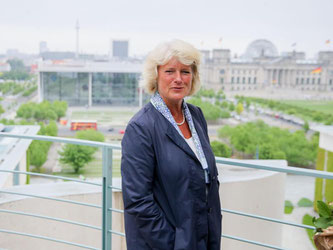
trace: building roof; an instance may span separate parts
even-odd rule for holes
[[[5,137],[0,137],[0,169],[9,170],[14,170],[21,160],[25,155],[28,148],[32,140],[15,138]],[[3,132],[17,134],[36,135],[39,130],[40,126],[36,125],[23,125],[5,126],[2,124],[0,124],[0,131]],[[0,188],[4,185],[6,181],[9,174],[11,173],[6,173],[0,172]]]
[[[56,61],[44,61],[39,63],[38,68],[38,72],[77,72],[86,73],[90,72],[94,73],[98,72],[121,73],[141,73],[144,65],[140,62],[122,61],[109,61],[105,62],[87,61],[72,61],[58,60]]]

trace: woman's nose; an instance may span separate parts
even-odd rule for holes
[[[181,72],[177,71],[176,72],[175,77],[175,81],[182,81],[181,76]]]

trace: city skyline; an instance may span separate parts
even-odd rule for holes
[[[279,53],[292,50],[303,51],[307,54],[307,58],[313,58],[318,51],[333,50],[333,32],[331,28],[333,23],[330,12],[333,7],[333,2],[329,0],[316,1],[312,0],[304,1],[297,0],[293,1],[282,0],[277,2],[263,0],[245,1],[212,1],[205,3],[198,1],[181,1],[171,0],[167,2],[153,2],[146,0],[139,2],[126,1],[111,3],[107,1],[98,0],[93,2],[87,1],[70,1],[44,2],[40,0],[25,2],[16,0],[4,3],[3,12],[0,18],[0,33],[3,34],[0,45],[0,54],[4,54],[9,49],[17,49],[21,52],[38,54],[39,41],[47,41],[50,51],[76,51],[76,20],[80,22],[80,53],[107,54],[110,50],[110,44],[112,40],[124,39],[129,40],[129,55],[143,55],[160,42],[177,38],[185,40],[191,43],[199,49],[208,49],[219,48],[230,49],[233,54],[241,55],[249,44],[256,39],[266,39],[272,42],[277,48]]]

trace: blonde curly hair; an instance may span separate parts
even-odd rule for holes
[[[200,88],[200,79],[199,70],[201,55],[199,51],[195,47],[188,43],[181,40],[172,40],[172,41],[159,44],[158,46],[149,53],[145,61],[142,76],[142,78],[140,82],[141,86],[145,87],[147,93],[153,94],[157,91],[158,87],[157,83],[158,71],[157,72],[158,66],[164,65],[170,61],[174,57],[178,59],[182,64],[191,66],[193,76],[192,79],[192,87],[189,95],[195,94]]]

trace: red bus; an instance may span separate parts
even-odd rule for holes
[[[70,130],[74,131],[79,130],[89,130],[87,129],[97,130],[97,121],[93,120],[75,120],[71,121],[71,125]]]

